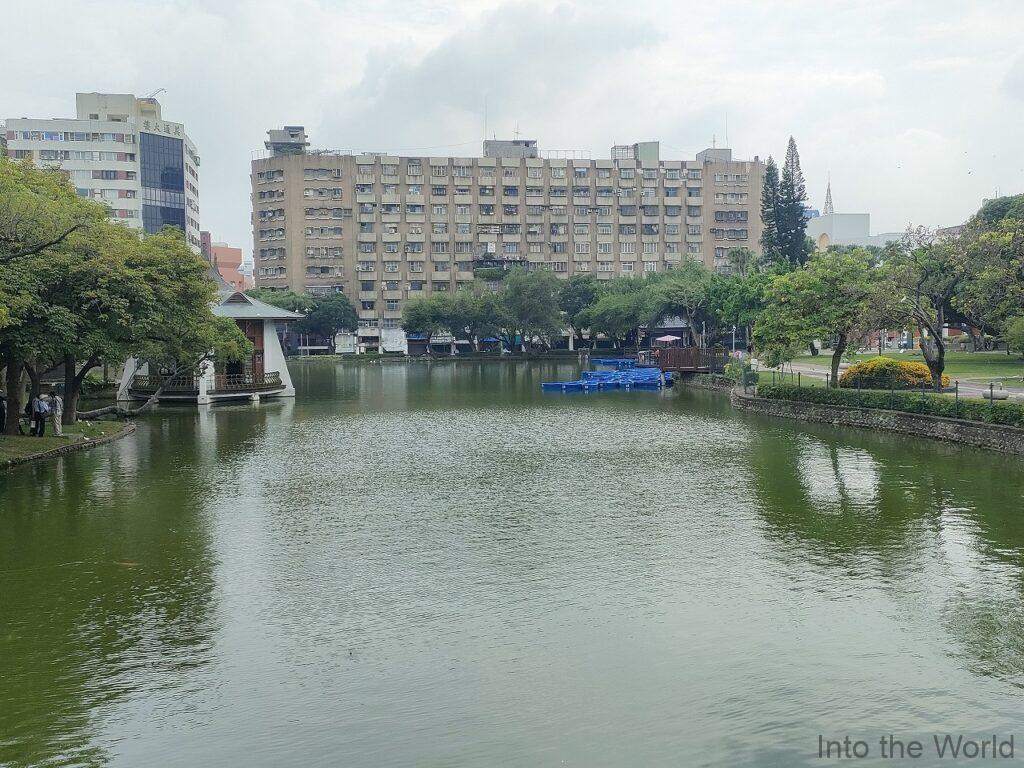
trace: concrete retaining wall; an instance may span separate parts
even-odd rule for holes
[[[681,374],[678,378],[678,384],[682,386],[719,391],[731,391],[735,385],[733,381],[727,377],[719,374]]]
[[[738,409],[805,421],[883,430],[959,443],[1016,455],[1024,455],[1024,429],[1014,427],[894,411],[761,398],[752,394],[744,394],[741,389],[733,389],[730,400]]]

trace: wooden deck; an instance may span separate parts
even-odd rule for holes
[[[720,347],[713,348],[681,347],[669,347],[653,351],[651,358],[651,364],[656,365],[663,370],[681,373],[721,373],[729,359],[728,350]]]

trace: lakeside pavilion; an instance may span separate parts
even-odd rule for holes
[[[160,400],[193,403],[203,405],[221,401],[245,399],[256,401],[266,397],[295,397],[295,391],[287,366],[278,330],[281,325],[301,319],[302,314],[272,306],[223,285],[212,311],[215,316],[233,319],[255,348],[250,358],[243,362],[222,364],[204,360],[198,373],[178,374],[168,381],[169,373],[151,369],[150,363],[132,358],[127,361],[121,375],[117,397],[119,402],[148,399],[163,384]]]

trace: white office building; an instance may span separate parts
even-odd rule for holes
[[[77,93],[75,118],[7,118],[5,133],[8,155],[16,159],[29,158],[38,166],[58,166],[66,172],[80,195],[104,202],[110,209],[110,217],[153,234],[167,224],[181,227],[194,251],[200,252],[199,155],[183,124],[163,119],[159,102],[154,98],[139,98],[130,94]]]

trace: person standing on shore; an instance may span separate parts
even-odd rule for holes
[[[51,389],[49,405],[54,434],[59,437],[63,436],[62,423],[62,418],[64,407],[64,403],[62,398],[56,389]]]
[[[38,395],[31,400],[32,426],[30,433],[31,435],[39,437],[45,436],[45,427],[49,412],[49,406],[45,399],[46,395]]]

